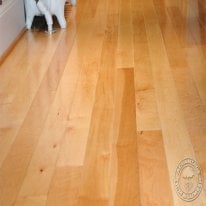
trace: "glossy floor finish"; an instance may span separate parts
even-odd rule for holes
[[[169,206],[175,205],[206,206],[206,184],[203,185],[202,192],[196,200],[189,202],[180,199],[175,190],[175,173],[179,162],[186,158],[193,158],[199,163],[202,173],[201,179],[205,179],[206,171],[206,0],[78,0],[77,6],[70,9],[67,13],[68,29],[58,31],[50,36],[42,32],[26,32],[0,67],[0,206]],[[189,180],[192,176],[185,176]]]

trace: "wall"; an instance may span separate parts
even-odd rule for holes
[[[5,0],[1,6],[0,7],[0,57],[3,55],[6,50],[13,42],[23,29],[25,26],[24,8],[24,4],[23,0]]]

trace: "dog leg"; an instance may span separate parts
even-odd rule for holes
[[[65,27],[66,29],[66,22],[64,14],[64,10],[65,2],[64,0],[63,1],[59,1],[59,3],[56,3],[56,6],[54,11],[53,12],[55,16],[56,16],[59,23],[60,27],[64,29]]]
[[[76,4],[76,0],[70,0],[70,2],[72,5],[73,6],[77,5]]]
[[[49,11],[41,0],[40,0],[37,2],[37,6],[41,13],[44,14],[45,17],[47,22],[48,28],[48,32],[51,33],[52,33],[52,29],[53,23],[52,16]]]
[[[35,16],[27,16],[26,19],[26,27],[29,31],[31,28],[32,24],[34,17]]]
[[[58,20],[60,27],[64,29],[65,27],[66,29],[66,21],[64,16],[64,12],[57,12],[59,13],[55,14]]]
[[[34,17],[38,12],[38,8],[37,10],[36,4],[34,0],[25,0],[25,4],[26,16],[26,28],[30,30],[33,22]]]
[[[76,5],[76,0],[70,0],[70,1],[73,7],[74,6]]]

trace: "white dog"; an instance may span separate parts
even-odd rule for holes
[[[52,15],[55,15],[57,18],[61,28],[66,28],[66,21],[64,15],[64,8],[66,0],[25,0],[26,18],[26,25],[27,29],[31,29],[32,24],[34,17],[34,16],[38,16],[43,15],[45,16],[48,27],[48,32],[51,33],[52,31],[53,20],[52,19]],[[72,5],[74,5],[76,4],[76,0],[70,0]]]

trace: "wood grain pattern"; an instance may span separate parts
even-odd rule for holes
[[[138,181],[139,183],[139,173],[137,165],[138,160],[137,145],[136,120],[135,113],[135,101],[134,78],[134,73],[133,69],[124,69],[118,71],[117,78],[117,84],[123,84],[122,91],[120,91],[122,94],[122,99],[118,100],[123,102],[121,102],[121,114],[120,118],[118,135],[116,144],[117,160],[117,181],[115,198],[114,205],[117,206],[121,206],[126,205],[131,206],[136,205],[140,205],[139,186]]]
[[[118,42],[117,53],[116,64],[117,68],[133,68],[134,66],[134,55],[133,36],[132,18],[131,11],[132,7],[131,0],[126,1],[122,0],[120,0],[119,9],[119,16],[120,14],[119,23]]]
[[[164,148],[162,135],[160,131],[148,131],[144,132],[139,132],[137,137],[138,149],[139,176],[140,186],[139,185],[140,197],[141,205],[174,205],[170,188],[169,178],[168,174]]]
[[[157,130],[161,129],[157,108],[157,104],[155,96],[155,90],[153,84],[153,77],[151,67],[151,63],[149,55],[149,51],[147,38],[144,19],[142,6],[137,5],[137,1],[133,1],[132,5],[133,11],[133,16],[134,38],[134,63],[135,67],[134,68],[135,81],[136,111],[137,131],[146,131]]]
[[[67,3],[65,14],[68,26],[65,30],[59,29],[51,36],[41,32],[26,31],[0,66],[0,206],[60,206],[166,206],[206,206],[206,183],[199,197],[193,201],[189,202],[180,199],[175,190],[174,179],[178,163],[185,158],[193,158],[199,163],[204,181],[206,176],[206,157],[205,153],[206,141],[206,74],[205,70],[206,60],[206,24],[205,15],[206,11],[205,0],[126,0],[79,0],[74,8]]]
[[[81,183],[81,176],[82,168],[80,167],[57,167],[56,169],[51,183],[47,201],[46,205],[51,206],[59,206],[57,205],[67,206],[69,205],[74,206],[78,205],[78,193],[79,187]]]
[[[160,115],[160,119],[162,127],[164,143],[167,159],[171,185],[173,184],[174,176],[174,172],[179,160],[188,157],[195,159],[195,154],[190,140],[190,136],[187,129],[179,103],[177,100],[178,99],[173,77],[171,71],[167,57],[159,25],[157,24],[151,24],[150,18],[147,23],[147,18],[145,18],[146,25],[146,29],[148,36],[151,58],[153,68],[154,82],[156,89],[157,96],[158,100],[158,108]],[[206,200],[204,192],[199,198],[195,204],[204,205]],[[175,205],[181,205],[182,201],[177,197],[176,193],[173,188],[173,196]],[[178,145],[176,144],[178,141]]]

